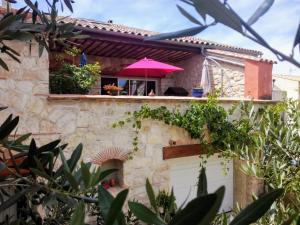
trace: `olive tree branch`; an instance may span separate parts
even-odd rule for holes
[[[296,60],[292,55],[291,53],[291,56],[289,56],[272,47],[265,41],[261,35],[260,35],[249,25],[232,9],[228,3],[226,3],[226,6],[231,9],[232,13],[234,13],[236,17],[237,17],[248,32],[253,35],[253,37],[249,35],[245,32],[241,33],[242,35],[264,47],[268,49],[275,54],[279,61],[287,61],[291,63],[300,68],[300,62]]]

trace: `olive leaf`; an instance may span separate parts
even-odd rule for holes
[[[249,19],[248,22],[247,20],[248,25],[252,25],[262,16],[270,9],[273,4],[275,0],[264,0],[263,2],[257,9],[254,13]]]
[[[193,36],[201,32],[207,28],[208,26],[204,25],[206,26],[199,26],[182,30],[174,32],[166,33],[164,33],[145,38],[146,41],[154,41],[170,39],[182,37]]]

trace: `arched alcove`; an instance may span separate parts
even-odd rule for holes
[[[110,189],[114,188],[118,189],[120,187],[122,188],[124,185],[123,168],[123,164],[125,160],[126,160],[128,156],[128,152],[120,148],[116,147],[111,147],[102,150],[96,155],[95,155],[91,161],[94,164],[101,166],[102,170],[102,171],[110,169],[117,169],[117,171],[113,173],[106,177],[102,184],[106,189]]]
[[[102,163],[101,167],[103,171],[106,170],[113,169],[117,169],[117,171],[111,174],[105,178],[104,183],[104,184],[107,188],[112,187],[121,187],[124,185],[123,172],[123,161],[122,161],[118,159],[111,159]]]

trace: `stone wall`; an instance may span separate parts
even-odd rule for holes
[[[174,75],[175,83],[176,86],[185,88],[189,93],[191,96],[192,88],[200,84],[201,81],[202,67],[203,62],[204,58],[200,55],[196,55],[196,56],[178,63],[178,66],[183,68],[185,70]]]
[[[220,66],[218,66],[214,63],[210,63],[210,70],[212,75],[213,73],[214,88],[219,89],[223,86],[223,96],[226,97],[238,97],[242,98],[244,95],[245,84],[244,75],[244,67],[242,66],[227,63],[221,62],[219,60]]]

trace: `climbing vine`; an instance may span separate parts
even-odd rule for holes
[[[198,139],[200,144],[208,150],[208,156],[227,148],[227,143],[235,143],[240,140],[240,135],[238,131],[228,118],[230,113],[225,110],[222,106],[218,105],[218,101],[216,97],[213,96],[208,98],[208,102],[204,104],[202,103],[192,102],[186,111],[182,113],[175,109],[171,110],[164,106],[152,109],[149,105],[144,105],[138,110],[132,113],[128,111],[127,115],[128,117],[124,120],[119,121],[113,124],[113,127],[122,127],[126,124],[131,123],[133,128],[135,131],[135,135],[133,139],[133,146],[134,152],[138,151],[138,135],[142,125],[142,121],[145,119],[150,119],[164,122],[165,124],[182,128],[186,130],[193,139]]]

